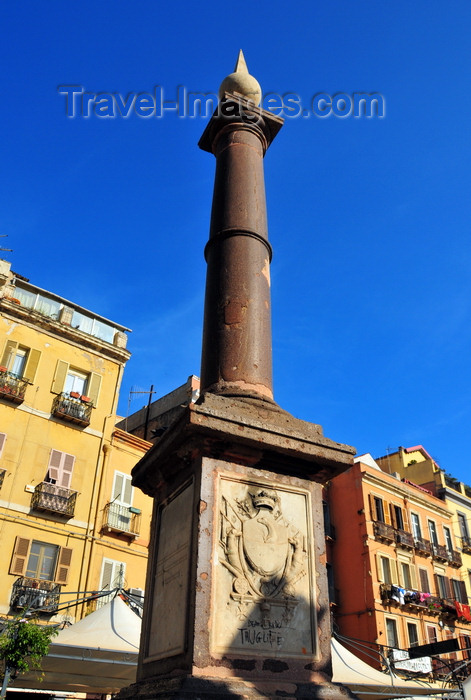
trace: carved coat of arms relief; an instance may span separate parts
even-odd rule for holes
[[[237,613],[240,619],[245,618],[255,605],[259,608],[262,619],[269,619],[272,608],[277,608],[285,625],[289,622],[298,603],[297,584],[307,573],[307,556],[306,537],[283,515],[280,495],[276,490],[262,485],[247,485],[244,498],[221,496],[221,518],[220,541],[223,555],[219,560],[232,575],[232,589],[229,597],[238,604]]]

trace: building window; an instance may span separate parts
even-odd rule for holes
[[[93,406],[97,406],[101,382],[101,375],[96,373],[88,373],[78,368],[72,368],[66,361],[58,360],[51,388],[51,393],[62,394],[70,394],[71,392],[80,396],[85,396],[89,398]]]
[[[471,637],[467,635],[461,635],[460,637],[461,647],[463,654],[463,658],[468,660],[471,659]]]
[[[470,537],[469,536],[468,529],[466,516],[465,515],[461,513],[457,513],[461,537],[466,538]]]
[[[67,373],[63,391],[67,393],[75,392],[81,395],[87,395],[88,375],[77,370],[70,368]]]
[[[420,586],[421,592],[426,593],[430,593],[430,587],[428,573],[426,569],[419,568]]]
[[[403,511],[401,507],[397,505],[392,504],[393,523],[396,529],[405,530],[404,523]]]
[[[453,545],[451,533],[450,529],[444,525],[443,530],[444,530],[445,544],[446,548],[449,553],[453,553]]]
[[[409,643],[409,648],[414,647],[419,645],[418,631],[416,623],[408,622],[407,627]]]
[[[429,520],[428,523],[429,532],[430,538],[431,541],[434,546],[438,546],[438,538],[437,534],[436,525],[434,521]]]
[[[22,378],[33,384],[34,379],[41,355],[40,351],[20,345],[15,341],[8,340],[5,345],[1,360],[0,365],[17,378]]]
[[[388,646],[394,648],[398,648],[399,646],[396,620],[391,618],[385,618],[386,626],[386,638]]]
[[[385,513],[382,499],[379,498],[375,496],[373,500],[374,502],[374,515],[376,520],[380,522],[385,522]]]
[[[61,584],[67,584],[72,554],[72,548],[62,547],[17,536],[10,566],[9,573],[18,576],[41,580],[54,581]]]
[[[63,488],[70,489],[73,469],[74,468],[75,456],[53,449],[52,448],[50,455],[48,469],[45,480],[48,483],[54,484]]]
[[[437,593],[439,597],[443,598],[447,598],[451,597],[450,583],[448,579],[444,575],[440,574],[435,574],[436,581],[437,587]]]
[[[413,588],[411,569],[410,564],[404,562],[400,562],[401,581],[402,585],[405,589],[409,589],[409,590]]]
[[[411,520],[412,532],[415,540],[419,540],[422,539],[422,536],[419,516],[415,513],[411,513]]]
[[[125,580],[126,564],[122,562],[105,558],[103,558],[99,590],[103,592],[109,591],[111,594],[102,596],[97,600],[97,607],[100,607],[111,601],[113,592],[117,589],[124,589],[125,585]]]
[[[2,454],[4,446],[6,441],[7,435],[3,433],[0,433],[0,458]]]
[[[464,581],[455,579],[451,579],[451,583],[453,594],[453,596],[456,601],[466,605],[468,604],[468,599],[466,590],[466,586]]]
[[[377,556],[377,562],[378,578],[380,582],[388,584],[397,584],[397,573],[396,562],[389,557],[379,554]]]
[[[45,543],[33,541],[31,547],[27,565],[25,573],[26,577],[31,578],[50,581],[53,580],[56,565],[58,550],[58,546],[50,545]]]
[[[133,497],[133,490],[131,476],[126,474],[115,471],[112,495],[112,502],[119,505],[130,506],[132,505]]]
[[[437,631],[435,627],[427,625],[426,629],[428,641],[430,644],[437,643],[438,639],[437,635]]]

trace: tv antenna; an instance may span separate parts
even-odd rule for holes
[[[13,250],[8,248],[0,247],[0,251],[5,252],[13,252]],[[0,237],[8,237],[8,234],[1,234]]]
[[[128,403],[128,407],[126,419],[126,431],[127,429],[127,421],[129,414],[130,409],[130,405],[133,399],[134,395],[141,394],[148,394],[149,398],[148,399],[147,407],[144,424],[144,439],[147,440],[148,427],[150,408],[152,402],[152,398],[153,394],[158,393],[154,389],[154,385],[151,385],[150,390],[146,390],[139,388],[131,387],[129,394]]]

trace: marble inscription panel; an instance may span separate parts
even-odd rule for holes
[[[190,556],[193,504],[193,484],[191,484],[165,506],[161,512],[152,611],[147,658],[151,660],[168,657],[185,651],[188,593],[190,566]]]
[[[310,514],[310,495],[308,491],[279,484],[236,479],[220,475],[218,499],[218,538],[214,570],[215,579],[212,624],[212,650],[217,653],[260,654],[274,656],[312,656],[316,653],[312,542],[312,526]]]

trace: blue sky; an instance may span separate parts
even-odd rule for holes
[[[265,158],[270,239],[273,246],[272,293],[275,399],[297,417],[322,424],[328,437],[379,457],[390,448],[423,444],[443,468],[470,483],[467,451],[471,412],[470,147],[470,60],[471,4],[467,1],[333,0],[329,2],[189,3],[125,2],[121,0],[41,2],[5,0],[0,7],[2,68],[0,232],[14,270],[38,284],[133,329],[128,346],[133,354],[125,371],[119,411],[126,414],[131,387],[166,393],[199,372],[205,267],[203,250],[208,234],[215,158],[196,147],[206,121],[165,114],[163,118],[68,119],[58,85],[82,85],[87,92],[146,93],[161,85],[167,99],[175,99],[178,84],[192,91],[216,91],[223,77],[231,72],[240,47],[264,92],[297,93],[307,106],[315,93],[381,92],[387,102],[385,119],[288,118]],[[131,411],[145,403],[143,398],[131,402]]]

